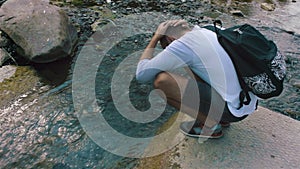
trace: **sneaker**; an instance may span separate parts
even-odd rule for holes
[[[223,122],[221,120],[219,124],[223,127],[229,127],[230,126],[230,122]]]
[[[194,121],[190,121],[186,122],[182,122],[180,125],[180,131],[184,134],[191,137],[202,138],[219,138],[223,136],[222,127],[220,124],[218,124],[212,127],[213,128],[206,129],[210,131],[207,133],[202,133],[203,124],[198,123],[200,122]]]

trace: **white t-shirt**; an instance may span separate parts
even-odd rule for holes
[[[160,72],[165,71],[171,71],[179,68],[188,66],[191,70],[215,89],[227,103],[229,109],[234,116],[239,117],[250,114],[255,111],[257,98],[254,94],[250,92],[251,101],[249,105],[243,105],[243,108],[238,109],[240,103],[239,96],[241,89],[234,66],[230,58],[218,41],[215,33],[206,29],[195,26],[192,31],[189,32],[177,40],[173,41],[168,47],[153,58],[141,60],[138,64],[136,74],[137,80],[144,82],[154,80],[156,75]]]

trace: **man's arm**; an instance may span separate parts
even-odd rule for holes
[[[170,20],[172,21],[167,21],[160,24],[157,29],[155,33],[139,59],[140,61],[137,66],[136,75],[136,79],[141,82],[146,82],[154,79],[157,74],[162,71],[170,70],[182,65],[182,61],[180,62],[176,56],[175,58],[171,52],[169,52],[163,51],[159,53],[157,57],[153,58],[153,57],[155,50],[156,45],[165,34],[168,27],[171,26],[175,26],[184,22],[186,21],[182,20]],[[168,60],[168,62],[165,61]]]
[[[140,60],[146,59],[150,59],[153,58],[154,48],[155,48],[157,44],[160,40],[165,34],[169,26],[176,26],[183,23],[187,23],[186,22],[185,20],[169,20],[164,22],[159,25],[154,35],[149,43],[145,49],[142,55],[141,54]]]
[[[155,33],[151,40],[145,49],[143,53],[140,58],[140,60],[146,59],[150,59],[153,58],[154,49],[161,38],[161,36]]]

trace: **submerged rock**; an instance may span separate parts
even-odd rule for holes
[[[69,21],[68,17],[63,10],[56,6],[50,5],[47,1],[35,0],[9,0],[4,3],[0,9],[0,29],[4,31],[20,48],[18,53],[31,61],[39,63],[45,63],[54,61],[67,56],[71,55],[78,37],[77,36],[77,31]]]

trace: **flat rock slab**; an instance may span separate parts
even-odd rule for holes
[[[176,155],[170,156],[169,157],[170,166],[180,166],[180,168],[189,169],[234,168],[274,168],[299,168],[300,164],[300,133],[300,122],[291,118],[269,110],[265,108],[259,107],[258,111],[251,115],[242,122],[234,123],[228,128],[224,129],[224,136],[220,139],[210,139],[202,143],[198,143],[198,140],[193,138],[189,138],[179,144],[174,150]]]

